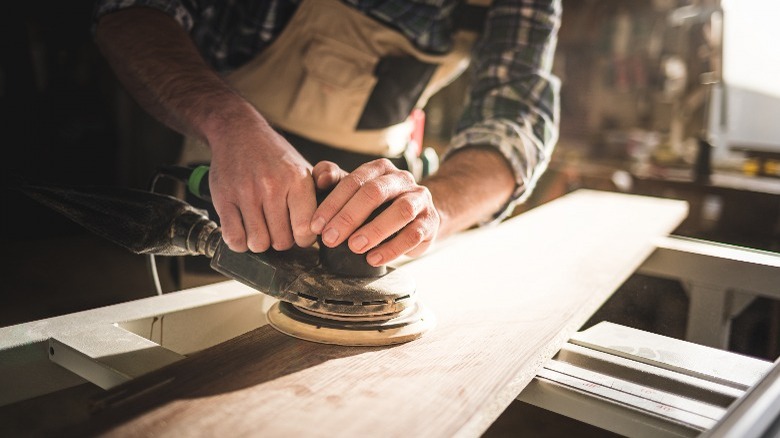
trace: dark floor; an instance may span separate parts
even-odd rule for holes
[[[0,299],[0,326],[6,326],[152,296],[155,292],[148,272],[146,259],[93,235],[85,234],[75,234],[70,236],[5,243],[13,257],[7,257],[0,270],[4,283],[5,292]],[[163,284],[169,287],[171,282],[168,269],[162,268],[161,272]]]
[[[628,279],[618,290],[591,318],[583,327],[583,330],[601,321],[608,321],[678,339],[684,339],[688,304],[688,299],[681,284],[677,281],[636,274]],[[759,297],[741,314],[732,321],[729,351],[767,360],[775,360],[780,354],[780,301]]]
[[[536,438],[554,438],[567,437],[590,438],[609,438],[622,436],[611,432],[546,410],[520,401],[515,400],[482,436],[486,438],[512,438],[520,436],[532,436]]]

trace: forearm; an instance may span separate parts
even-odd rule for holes
[[[123,85],[145,110],[170,127],[185,135],[194,136],[207,143],[210,136],[214,136],[226,120],[249,116],[261,119],[251,106],[224,82],[203,60],[188,35],[175,20],[160,11],[142,7],[122,10],[102,17],[98,23],[95,36],[96,43]]]
[[[441,219],[437,238],[440,239],[489,219],[508,202],[515,188],[515,179],[511,168],[505,158],[496,149],[485,147],[470,147],[459,150],[442,162],[438,172],[422,182],[429,190]]]
[[[463,148],[469,148],[473,145],[489,145],[502,155],[511,168],[515,181],[515,189],[509,202],[502,204],[507,210],[493,212],[493,218],[499,219],[510,213],[513,205],[524,200],[531,193],[550,160],[558,134],[559,106],[559,81],[551,71],[561,13],[560,0],[493,0],[488,16],[488,22],[474,58],[474,74],[469,100],[445,156]]]

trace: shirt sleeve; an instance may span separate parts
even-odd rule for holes
[[[515,189],[509,202],[486,223],[498,222],[509,215],[515,205],[526,200],[540,176],[546,168],[558,137],[560,81],[551,73],[552,63],[562,11],[560,0],[492,0],[482,35],[475,47],[473,59],[474,75],[471,85],[469,100],[443,159],[460,148],[479,145],[495,147],[510,162],[515,178]]]
[[[93,12],[93,21],[92,28],[93,34],[97,22],[99,18],[107,14],[123,9],[131,7],[147,7],[159,10],[174,18],[187,32],[190,32],[194,24],[192,12],[188,6],[181,1],[175,0],[96,0]]]

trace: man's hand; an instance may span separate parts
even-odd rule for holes
[[[295,243],[301,246],[310,246],[317,237],[310,230],[310,219],[316,207],[314,187],[310,173],[311,167],[292,146],[272,129],[261,115],[206,64],[187,33],[171,16],[152,8],[128,8],[101,17],[96,30],[96,42],[125,87],[148,112],[170,127],[185,135],[195,137],[209,145],[212,151],[210,186],[213,202],[222,224],[224,239],[232,250],[262,252],[272,247],[278,250],[288,249]]]
[[[220,218],[224,240],[232,250],[242,252],[248,249],[254,252],[262,252],[272,247],[277,250],[287,250],[295,244],[304,247],[312,245],[317,237],[310,229],[311,218],[317,206],[310,164],[281,136],[258,117],[253,124],[240,123],[237,130],[228,125],[217,129],[217,135],[209,135],[209,144],[213,152],[210,175],[210,187],[214,206]]]
[[[348,239],[349,249],[358,254],[368,253],[366,259],[372,266],[379,266],[390,262],[403,255],[417,256],[426,251],[436,237],[440,222],[439,214],[435,207],[430,193],[426,187],[417,184],[409,172],[399,170],[389,160],[381,159],[364,164],[348,175],[331,162],[321,162],[315,166],[312,173],[318,189],[325,189],[336,186],[316,210],[311,222],[311,232],[322,235],[323,244],[333,248]],[[363,224],[372,212],[389,200],[390,205],[369,223]],[[390,240],[384,241],[397,232]]]

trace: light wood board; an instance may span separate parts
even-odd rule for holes
[[[70,431],[78,434],[99,432],[114,436],[426,436],[478,436],[498,417],[545,363],[652,251],[654,238],[670,233],[687,214],[687,204],[678,201],[582,190],[529,211],[497,227],[464,233],[448,240],[423,257],[398,267],[417,281],[420,298],[435,314],[439,324],[423,338],[406,344],[381,348],[363,348],[322,345],[290,338],[265,326],[109,391],[110,404],[89,421]]]

